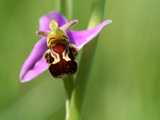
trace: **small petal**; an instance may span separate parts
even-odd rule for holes
[[[95,27],[93,28],[82,31],[68,31],[68,35],[70,39],[70,42],[75,44],[78,49],[80,49],[89,42],[95,37],[99,34],[104,27],[112,22],[111,20],[106,20],[104,21]]]
[[[74,24],[78,23],[78,20],[74,19],[74,20],[69,21],[64,24],[64,25],[60,27],[61,30],[66,31],[74,25]]]
[[[62,15],[58,12],[52,12],[48,14],[49,15],[43,16],[41,17],[39,23],[39,31],[49,32],[50,31],[49,24],[51,20],[54,20],[58,23],[59,27],[63,25],[67,22],[67,19]]]
[[[23,81],[25,77],[27,80],[26,75],[28,76],[28,72],[32,70],[33,72],[35,68],[35,65],[40,61],[41,61],[42,58],[44,53],[47,49],[47,47],[46,38],[44,37],[40,39],[36,44],[33,49],[31,53],[28,57],[23,65],[20,73],[20,77],[21,81]],[[34,73],[36,74],[36,76],[40,74],[40,72]],[[41,69],[45,70],[44,69],[43,67],[44,67],[43,65]],[[38,70],[41,71],[43,70]]]

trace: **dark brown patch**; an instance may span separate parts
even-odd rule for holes
[[[63,75],[74,74],[77,70],[77,62],[73,60],[71,61],[65,61],[63,58],[61,61],[55,64],[50,64],[49,69],[49,70],[53,77],[62,77]]]
[[[75,59],[78,53],[76,48],[75,48],[71,46],[69,48],[69,54],[68,54],[70,59],[73,60]]]
[[[50,52],[48,53],[49,52],[45,53],[45,58],[47,62],[47,63],[51,64],[54,60],[54,58],[52,57]]]

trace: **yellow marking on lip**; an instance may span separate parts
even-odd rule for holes
[[[56,64],[56,63],[60,62],[60,55],[52,50],[51,52],[51,56],[55,59],[54,60],[52,63],[52,64]]]
[[[65,50],[62,54],[62,58],[67,61],[70,61],[71,60],[68,55],[68,52],[67,54]]]

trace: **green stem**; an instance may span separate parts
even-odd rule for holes
[[[70,105],[70,110],[71,114],[75,113],[74,114],[72,117],[71,115],[69,120],[80,120],[81,113],[83,101],[84,101],[85,92],[88,80],[90,75],[89,75],[92,68],[92,64],[94,59],[94,55],[96,50],[97,42],[98,37],[96,37],[90,44],[86,45],[83,49],[81,58],[79,66],[79,73],[77,75],[75,82],[75,87],[72,94],[72,97]],[[93,7],[91,17],[89,22],[88,27],[89,28],[93,27],[99,23],[100,23],[103,18],[104,13],[105,1],[106,0],[97,0],[93,3]],[[80,117],[77,117],[78,116]]]
[[[72,92],[74,87],[74,81],[73,76],[68,76],[67,78],[63,79],[64,87],[67,95],[67,99],[71,99]]]
[[[68,19],[71,19],[73,14],[72,12],[73,10],[73,0],[61,0],[61,4],[60,2],[61,7],[60,8],[62,13],[66,16],[67,16]]]
[[[70,109],[70,105],[72,94],[74,87],[74,81],[73,76],[68,76],[67,78],[63,79],[64,86],[66,93],[66,118],[64,119],[68,120],[68,119],[70,115],[70,111],[69,113]]]
[[[88,28],[91,28],[95,26],[102,21],[102,20],[104,16],[105,4],[105,0],[95,0],[95,1],[92,6],[92,12],[88,26]]]

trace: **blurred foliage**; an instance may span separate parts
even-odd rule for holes
[[[92,67],[92,71],[89,77],[83,108],[83,114],[82,119],[85,120],[160,120],[160,70],[160,21],[160,0],[123,0],[119,1],[113,0],[107,0],[106,4],[105,17],[113,20],[113,23],[104,29],[98,42],[94,63]],[[61,80],[55,80],[46,72],[31,82],[24,84],[19,84],[19,72],[21,65],[31,50],[34,44],[39,38],[34,34],[38,27],[38,23],[39,17],[52,10],[59,10],[59,0],[29,0],[25,1],[15,0],[0,0],[0,34],[1,38],[0,49],[0,64],[0,120],[63,120],[64,116],[64,102],[65,98],[63,85]],[[78,0],[74,2],[74,7],[73,16],[80,21],[76,28],[77,29],[82,29],[86,27],[89,19],[92,0]]]

